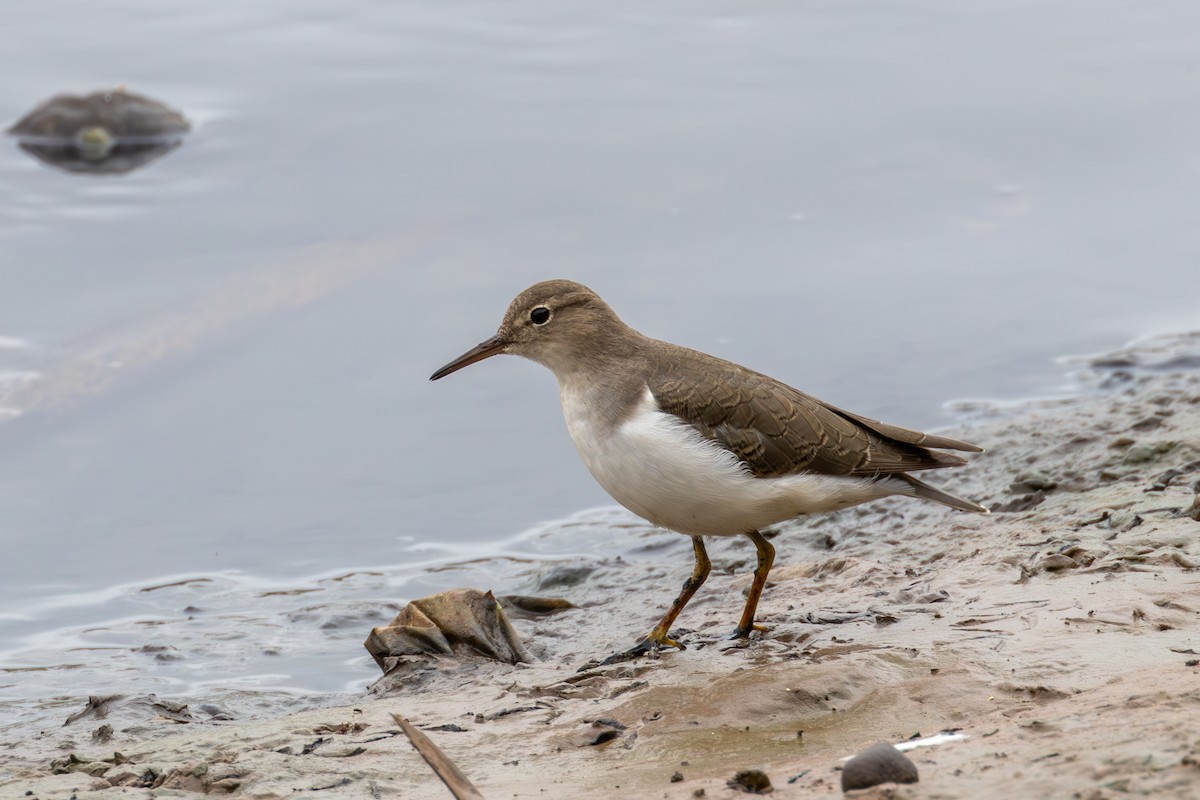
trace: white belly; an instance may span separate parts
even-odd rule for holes
[[[619,503],[650,522],[689,535],[735,535],[749,532],[802,514],[832,511],[890,495],[907,493],[907,483],[837,476],[801,475],[776,478],[755,478],[731,452],[708,440],[680,418],[660,411],[648,389],[636,411],[614,430],[600,431],[586,394],[564,384],[559,387],[568,428],[587,467],[599,484]]]

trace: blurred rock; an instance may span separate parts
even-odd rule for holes
[[[1027,494],[1039,491],[1048,493],[1057,488],[1058,483],[1044,474],[1035,472],[1027,472],[1022,474],[1009,485],[1009,491],[1015,494]]]
[[[58,95],[44,102],[14,124],[7,132],[19,139],[19,146],[42,161],[69,172],[95,174],[120,174],[129,172],[160,157],[179,145],[191,125],[182,114],[160,102],[119,88],[80,96]]]
[[[868,788],[885,783],[915,783],[919,781],[917,767],[910,759],[889,743],[883,742],[871,746],[851,758],[843,768],[841,782],[843,792]]]

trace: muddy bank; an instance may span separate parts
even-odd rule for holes
[[[445,749],[488,797],[739,797],[726,782],[742,769],[762,769],[779,797],[840,796],[840,760],[873,743],[957,729],[966,739],[910,752],[921,782],[857,796],[910,798],[1186,796],[1200,791],[1200,523],[1193,518],[1200,471],[1200,387],[1194,338],[1118,353],[1087,365],[1096,392],[1075,398],[983,411],[954,433],[989,450],[939,484],[997,509],[989,518],[894,500],[781,527],[774,540],[779,556],[759,612],[770,633],[750,643],[728,641],[750,580],[754,550],[743,542],[713,542],[713,575],[679,620],[688,650],[610,667],[586,666],[648,631],[691,567],[688,539],[635,524],[601,533],[620,543],[621,555],[530,567],[492,588],[498,594],[554,594],[577,606],[552,613],[513,615],[537,663],[517,666],[474,660],[413,661],[349,705],[259,722],[229,722],[202,710],[200,698],[184,709],[142,697],[63,709],[64,726],[4,744],[1,797],[187,797],[202,792],[259,797],[448,797],[389,716],[402,712]]]

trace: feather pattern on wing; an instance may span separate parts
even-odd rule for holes
[[[653,368],[647,371],[649,389],[662,411],[678,416],[707,437],[733,452],[755,477],[766,478],[806,473],[858,476],[872,476],[956,466],[967,463],[962,457],[927,449],[931,447],[979,452],[980,448],[964,442],[910,430],[856,415],[825,403],[769,377],[724,360],[670,344],[655,357]]]

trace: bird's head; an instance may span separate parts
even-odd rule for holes
[[[599,353],[612,351],[613,340],[633,333],[597,294],[582,284],[566,280],[551,280],[536,284],[522,292],[512,301],[496,334],[447,364],[432,375],[430,380],[437,380],[469,365],[501,353],[519,355],[544,365],[561,377],[595,359]]]

